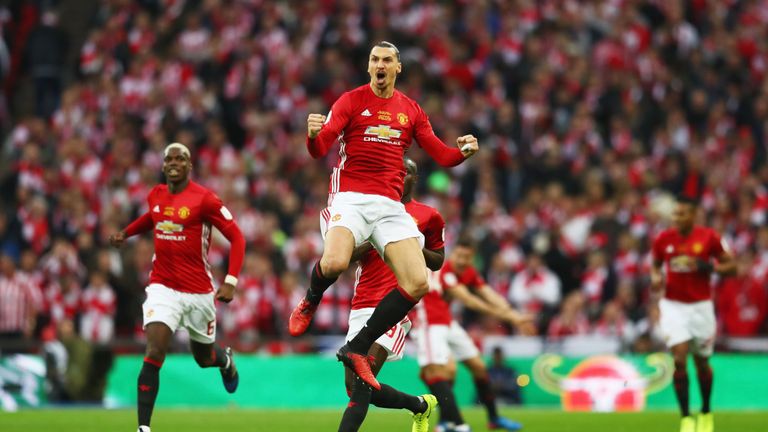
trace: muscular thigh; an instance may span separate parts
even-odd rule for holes
[[[395,275],[401,287],[407,289],[412,286],[422,284],[426,285],[427,281],[427,270],[421,246],[416,238],[410,238],[387,244],[384,255],[385,260]]]

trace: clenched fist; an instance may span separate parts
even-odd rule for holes
[[[457,145],[460,149],[465,158],[465,159],[470,157],[476,153],[479,149],[478,141],[477,138],[470,134],[462,136],[457,139]]]
[[[124,242],[126,238],[126,235],[124,231],[120,231],[110,236],[109,241],[112,246],[117,248],[121,247]]]
[[[326,120],[326,116],[321,114],[309,114],[307,121],[308,133],[308,138],[312,139],[316,138],[323,126]]]

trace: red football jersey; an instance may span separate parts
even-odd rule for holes
[[[396,201],[401,198],[405,173],[403,157],[414,139],[442,166],[455,166],[465,159],[458,148],[446,146],[435,136],[427,116],[418,104],[397,90],[391,98],[381,98],[374,93],[368,83],[344,94],[336,101],[327,115],[325,124],[315,139],[307,138],[307,146],[311,155],[316,158],[324,156],[336,141],[340,143],[338,164],[332,171],[329,188],[329,203],[334,193],[349,191],[384,196]]]
[[[432,272],[430,280],[430,291],[425,295],[417,306],[417,314],[418,322],[422,324],[433,325],[449,325],[453,319],[450,308],[450,302],[446,299],[446,295],[449,290],[459,284],[467,286],[470,290],[477,289],[485,285],[485,281],[473,266],[466,267],[461,273],[457,273],[454,269],[450,261],[446,260],[445,264],[441,270],[437,272]]]
[[[665,298],[686,303],[691,303],[711,299],[710,274],[696,271],[696,259],[702,259],[708,261],[719,258],[727,248],[717,232],[710,228],[695,226],[688,236],[683,236],[675,227],[662,231],[653,243],[652,252],[654,261],[663,262],[667,272]]]
[[[398,285],[397,279],[376,250],[371,250],[361,258],[356,275],[355,291],[352,301],[352,310],[358,309],[376,307],[383,297]],[[445,223],[442,217],[436,209],[419,202],[412,200],[404,205],[406,210],[414,219],[419,230],[425,237],[425,248],[432,250],[437,250],[444,247],[444,233]]]
[[[126,235],[131,236],[153,228],[155,253],[153,260],[153,268],[150,275],[150,283],[158,283],[175,290],[193,293],[208,293],[214,289],[214,282],[207,256],[211,237],[211,225],[220,230],[231,243],[228,274],[237,277],[242,263],[244,248],[244,240],[233,216],[213,192],[194,182],[190,182],[184,190],[175,194],[170,193],[166,184],[155,186],[150,192],[147,199],[149,211],[126,228]]]

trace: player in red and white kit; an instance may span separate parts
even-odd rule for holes
[[[343,94],[334,104],[328,115],[312,114],[308,116],[307,148],[314,158],[324,157],[335,143],[339,142],[339,160],[330,178],[328,207],[323,213],[327,228],[323,233],[325,241],[323,255],[313,270],[307,295],[294,310],[289,321],[289,332],[295,336],[305,332],[323,293],[349,265],[354,248],[368,241],[385,259],[397,278],[399,289],[391,292],[382,300],[365,327],[336,354],[339,360],[352,369],[367,383],[378,390],[379,385],[366,358],[366,353],[374,341],[406,316],[415,303],[428,291],[426,264],[422,253],[423,237],[400,201],[405,173],[402,158],[414,140],[434,159],[443,166],[456,166],[478,151],[477,139],[471,135],[459,136],[456,148],[446,146],[434,133],[426,115],[419,105],[394,88],[397,75],[402,69],[397,48],[389,42],[381,42],[371,49],[368,66],[370,83]]]
[[[403,393],[385,384],[381,384],[381,390],[373,390],[349,369],[345,367],[345,384],[350,397],[350,403],[345,411],[338,432],[357,431],[364,420],[370,403],[381,408],[408,409],[413,413],[414,420],[413,431],[429,430],[429,419],[437,404],[435,396],[428,394],[417,397]],[[396,289],[398,285],[396,277],[370,243],[366,242],[353,251],[352,261],[358,261],[355,288],[349,320],[348,340],[353,339],[369,319],[379,302],[391,291]],[[426,237],[423,252],[427,267],[432,270],[437,270],[442,266],[444,258],[444,232],[445,222],[437,210],[413,199],[412,194],[417,175],[417,164],[405,157],[406,175],[404,182],[402,201],[408,213],[415,221],[419,230]],[[405,317],[376,340],[367,352],[372,361],[372,371],[376,376],[386,361],[394,361],[402,358],[407,334],[411,326],[409,318]]]
[[[697,207],[695,201],[681,197],[676,204],[673,215],[674,228],[670,228],[660,233],[652,246],[653,263],[651,274],[651,285],[654,295],[659,296],[663,290],[663,298],[659,299],[660,328],[673,355],[675,364],[674,385],[682,416],[680,432],[712,432],[714,428],[710,405],[713,372],[709,364],[709,358],[713,352],[716,332],[716,323],[711,291],[710,278],[712,272],[722,275],[734,274],[737,266],[727,246],[718,233],[712,229],[694,224]],[[691,417],[689,407],[689,381],[686,367],[688,352],[692,352],[697,371],[702,400],[701,414],[695,419]]]
[[[452,360],[463,363],[472,375],[479,398],[487,409],[489,429],[519,430],[520,424],[498,415],[494,394],[489,382],[488,373],[479,351],[469,335],[452,316],[450,305],[451,300],[456,299],[471,309],[497,318],[518,327],[523,333],[534,334],[531,316],[520,313],[510,306],[505,299],[488,286],[472,264],[475,246],[467,239],[462,237],[458,241],[441,270],[431,275],[429,292],[416,307],[416,324],[413,334],[418,346],[417,356],[422,378],[432,393],[436,395],[440,404],[441,421],[438,430],[462,432],[471,430],[465,423],[458,408],[452,387],[453,373],[450,365]]]
[[[139,432],[149,432],[151,416],[159,386],[159,372],[169,348],[173,333],[180,327],[186,328],[190,334],[192,354],[200,367],[219,367],[225,388],[230,394],[236,390],[239,379],[230,348],[223,349],[215,345],[216,320],[214,299],[228,303],[232,300],[245,251],[245,240],[231,213],[214,193],[189,179],[192,164],[188,148],[182,144],[172,143],[164,151],[163,172],[168,183],[155,186],[147,197],[148,211],[123,230],[110,237],[111,243],[118,248],[129,237],[152,230],[154,239],[155,252],[149,285],[146,289],[147,298],[143,305],[143,317],[147,343],[145,359],[138,380],[138,410]],[[223,283],[215,293],[215,284],[207,257],[212,227],[217,227],[231,244],[228,273]]]

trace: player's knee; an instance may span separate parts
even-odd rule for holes
[[[697,369],[700,370],[706,370],[709,366],[708,358],[702,357],[694,357],[694,363]]]
[[[162,349],[151,346],[147,346],[145,353],[146,358],[147,358],[158,364],[162,364],[164,361],[166,353]]]
[[[473,379],[480,380],[486,380],[488,379],[488,375],[487,370],[484,366],[485,365],[479,364],[481,365],[474,365],[470,367],[470,371],[473,377]]]
[[[447,369],[438,365],[428,365],[423,368],[420,375],[423,381],[428,382],[435,381],[448,380],[450,377]]]
[[[415,298],[419,299],[426,295],[429,290],[429,287],[426,278],[415,280],[410,291],[409,289],[409,294]]]
[[[332,278],[336,277],[342,273],[348,268],[349,264],[349,257],[344,258],[338,255],[331,255],[327,256],[323,256],[320,262],[321,270],[323,274],[326,278]]]

